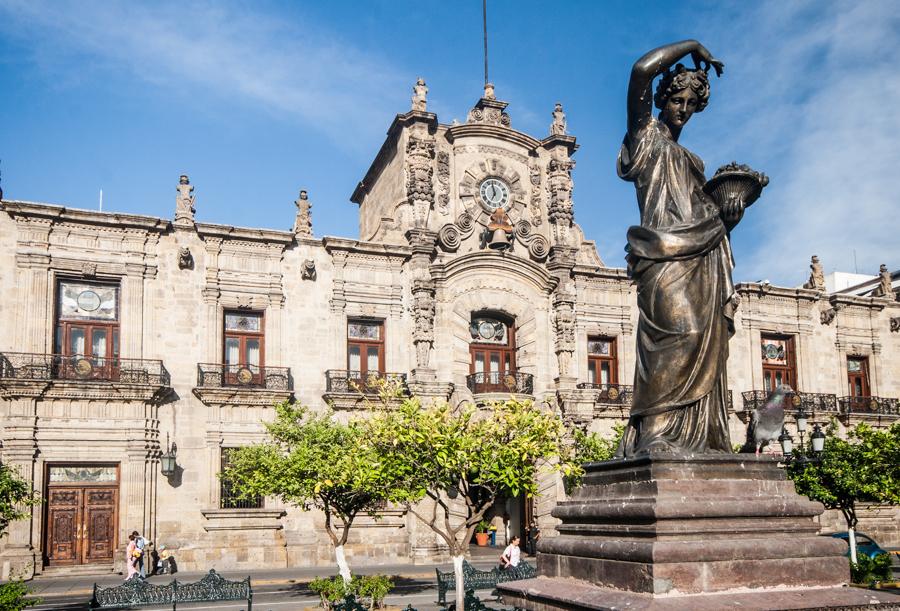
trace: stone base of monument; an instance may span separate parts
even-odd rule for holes
[[[823,608],[867,603],[875,598],[871,591],[844,587],[850,577],[845,542],[819,535],[815,518],[824,511],[822,505],[797,494],[774,457],[747,455],[707,455],[685,456],[656,452],[647,456],[588,465],[583,485],[552,512],[560,521],[557,537],[542,539],[537,552],[538,579],[506,583],[499,589],[506,603],[534,611],[556,609],[758,609]],[[887,601],[892,595],[879,593]]]

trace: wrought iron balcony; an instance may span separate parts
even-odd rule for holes
[[[198,367],[198,388],[219,388],[232,387],[278,391],[293,391],[293,381],[289,367],[271,367],[267,366],[200,363]]]
[[[788,410],[798,410],[802,408],[806,413],[838,413],[837,397],[833,394],[819,393],[795,392],[788,395],[784,407]],[[744,411],[749,412],[762,407],[770,393],[766,391],[755,390],[742,393]]]
[[[8,352],[0,355],[0,379],[31,380],[65,380],[99,382],[111,382],[166,387],[170,386],[170,377],[161,360],[120,358],[87,357],[80,355],[68,355]]]
[[[583,382],[578,384],[576,388],[590,390],[596,390],[597,394],[595,399],[595,403],[611,405],[630,406],[632,402],[633,392],[633,386],[627,385]]]
[[[379,372],[369,371],[364,373],[352,370],[336,370],[332,369],[326,371],[326,393],[335,393],[377,394],[385,385],[397,385],[401,387],[405,394],[408,394],[407,387],[407,376],[403,373]]]
[[[864,414],[881,415],[900,416],[900,400],[891,398],[868,396],[844,396],[839,399],[840,411],[843,414]]]
[[[467,386],[473,394],[490,393],[500,393],[523,394],[529,395],[533,394],[533,374],[517,371],[508,372],[482,372],[466,375]]]

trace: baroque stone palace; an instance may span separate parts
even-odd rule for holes
[[[516,130],[490,85],[462,124],[445,125],[427,107],[425,83],[417,83],[411,111],[396,116],[371,166],[351,196],[359,208],[360,239],[313,236],[309,196],[301,190],[293,231],[242,228],[195,221],[193,187],[186,175],[178,183],[174,219],[86,210],[4,199],[0,216],[0,323],[0,434],[3,461],[18,467],[47,501],[30,522],[15,523],[0,544],[1,573],[86,570],[122,570],[128,533],[134,530],[173,551],[182,570],[299,566],[334,562],[318,514],[284,506],[275,498],[240,500],[216,478],[233,447],[260,441],[274,402],[292,399],[349,417],[366,409],[374,395],[371,379],[392,378],[426,399],[481,402],[513,395],[548,403],[574,425],[607,432],[628,414],[634,365],[635,291],[624,269],[606,266],[574,219],[572,174],[577,139],[567,133],[562,107],[557,104],[548,136],[538,139]],[[842,428],[862,420],[885,426],[900,416],[900,304],[891,297],[828,292],[816,261],[807,288],[785,288],[757,282],[737,285],[742,299],[728,365],[734,442],[742,442],[748,413],[776,383],[787,382],[799,391],[791,401],[821,423],[836,417]],[[387,506],[379,520],[361,518],[347,548],[351,562],[433,561],[441,550],[435,535],[401,511]],[[501,536],[522,531],[533,515],[549,537],[555,523],[549,512],[564,490],[550,479],[537,500],[509,499],[495,510]],[[865,514],[885,544],[898,544],[894,509],[873,507]],[[176,466],[163,474],[161,459],[174,453]]]

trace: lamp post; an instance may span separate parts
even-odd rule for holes
[[[803,442],[803,431],[806,427],[806,420],[804,416],[803,421],[803,430],[799,430],[801,438],[801,444],[797,453],[794,454],[793,439],[784,427],[782,433],[779,437],[778,440],[781,445],[785,463],[792,462],[801,464],[806,463],[816,463],[820,462],[824,451],[824,444],[826,436],[819,424],[815,424],[810,439],[811,441],[812,457],[806,455],[805,446]],[[800,429],[800,419],[798,413],[798,429]]]
[[[173,443],[169,446],[169,437],[167,432],[167,451],[160,456],[161,473],[166,477],[173,475],[177,469],[177,464],[176,460],[177,452],[177,444]]]

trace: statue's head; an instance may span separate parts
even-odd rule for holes
[[[664,73],[658,85],[654,98],[655,106],[661,110],[660,117],[665,123],[680,128],[688,121],[695,112],[702,112],[708,104],[710,90],[708,76],[706,71],[690,69],[681,64],[677,64],[674,69]]]
[[[812,255],[811,260],[812,263],[818,263],[819,261],[819,259],[817,255]]]
[[[180,175],[179,183],[183,185],[189,184],[189,179],[187,175]]]

